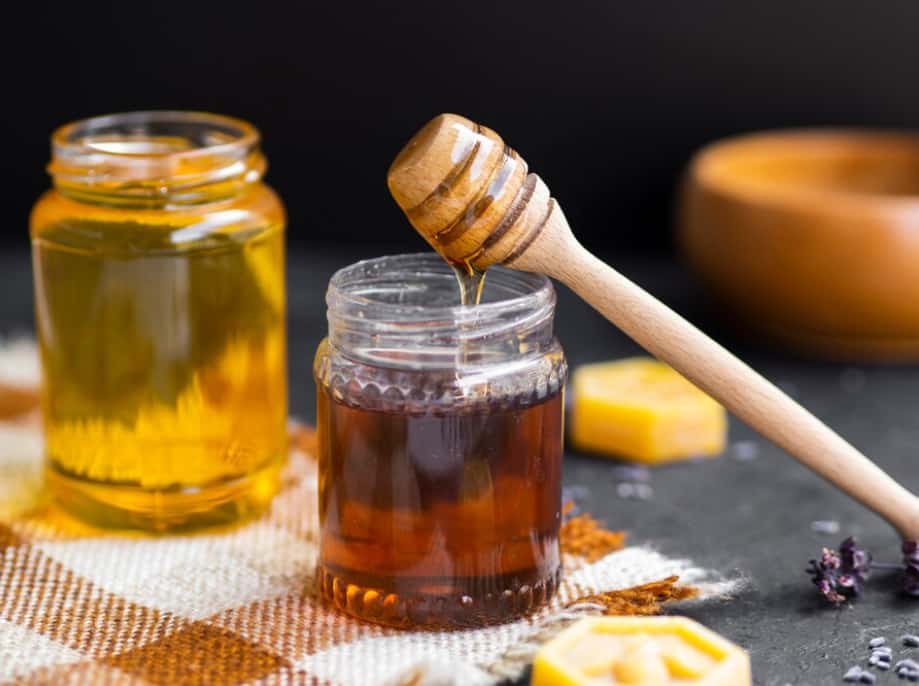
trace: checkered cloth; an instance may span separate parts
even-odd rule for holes
[[[317,556],[316,464],[309,454],[293,450],[280,493],[264,518],[234,530],[186,536],[156,537],[106,535],[60,516],[42,500],[41,481],[42,442],[38,421],[27,419],[0,423],[0,683],[49,684],[411,684],[489,684],[519,675],[539,644],[577,617],[604,609],[588,603],[568,607],[583,596],[653,581],[673,574],[701,589],[701,598],[730,593],[734,583],[717,579],[685,560],[669,559],[647,548],[629,547],[593,563],[567,556],[565,579],[552,606],[532,617],[496,627],[450,632],[410,632],[375,626],[347,618],[318,600],[313,572]],[[9,353],[0,351],[0,372]]]

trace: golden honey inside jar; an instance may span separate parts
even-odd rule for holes
[[[329,334],[317,352],[314,368],[318,395],[320,548],[319,579],[321,594],[338,608],[357,617],[399,627],[476,626],[520,617],[544,605],[556,591],[561,567],[559,545],[565,358],[553,333],[554,291],[545,277],[495,267],[489,271],[480,305],[460,307],[458,286],[452,269],[434,253],[381,258],[356,264],[334,274],[327,293]]]
[[[94,118],[64,126],[53,134],[50,172],[55,185],[36,202],[31,218],[37,328],[44,376],[43,407],[49,489],[62,508],[86,521],[107,527],[164,530],[230,523],[261,511],[276,491],[280,466],[286,454],[286,380],[283,206],[273,191],[261,181],[266,164],[260,151],[258,131],[245,122],[212,114],[181,112],[139,112]]]

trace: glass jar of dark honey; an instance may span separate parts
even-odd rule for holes
[[[350,266],[333,275],[327,293],[329,333],[317,352],[314,369],[318,395],[320,547],[319,574],[321,594],[341,610],[363,619],[400,627],[475,626],[517,618],[545,604],[556,590],[560,572],[559,534],[564,388],[568,366],[553,332],[555,293],[547,278],[497,267],[489,270],[480,304],[461,307],[455,273],[438,255],[428,254],[378,258]]]

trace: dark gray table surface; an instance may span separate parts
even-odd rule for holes
[[[737,421],[731,420],[730,442],[755,441],[757,458],[744,462],[727,454],[718,459],[659,468],[652,473],[653,498],[647,502],[618,498],[609,460],[573,454],[566,455],[565,484],[587,486],[591,492],[585,508],[612,527],[629,530],[632,543],[649,543],[667,555],[690,557],[702,566],[747,579],[744,588],[734,599],[691,606],[681,610],[750,650],[756,683],[765,686],[834,684],[851,664],[865,664],[868,639],[881,634],[892,640],[907,632],[919,633],[919,603],[899,596],[897,573],[878,573],[858,601],[837,611],[823,605],[804,572],[808,559],[852,533],[881,560],[899,561],[898,538],[881,520],[846,498]],[[919,366],[875,366],[839,365],[810,361],[741,344],[712,327],[702,296],[687,273],[670,260],[630,258],[619,263],[621,270],[693,321],[709,330],[766,376],[776,382],[909,487],[919,491]],[[323,292],[333,270],[372,252],[291,254],[288,267],[291,406],[293,414],[312,420],[315,405],[310,369],[313,353],[326,328]],[[636,354],[637,347],[567,290],[560,287],[556,330],[572,365]],[[30,331],[32,320],[31,272],[26,252],[0,254],[0,332]],[[831,536],[814,533],[809,525],[816,520],[838,520],[841,532]],[[896,675],[879,673],[878,684],[897,682]],[[895,660],[910,653],[895,640]]]

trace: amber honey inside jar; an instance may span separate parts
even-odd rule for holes
[[[285,354],[284,211],[279,199],[261,180],[265,167],[257,131],[245,122],[216,115],[182,112],[138,112],[89,119],[60,128],[52,138],[51,174],[55,185],[35,205],[31,219],[37,326],[44,374],[43,404],[49,489],[62,508],[91,523],[108,527],[165,530],[235,522],[262,510],[276,490],[279,469],[286,452],[286,358]]]
[[[454,271],[434,254],[382,258],[356,264],[335,274],[328,289],[329,336],[320,346],[315,363],[320,454],[320,587],[324,596],[342,610],[360,618],[401,627],[473,626],[513,619],[537,608],[553,596],[560,575],[559,529],[565,359],[553,333],[554,291],[545,277],[496,268],[490,270],[480,306],[461,307]]]

